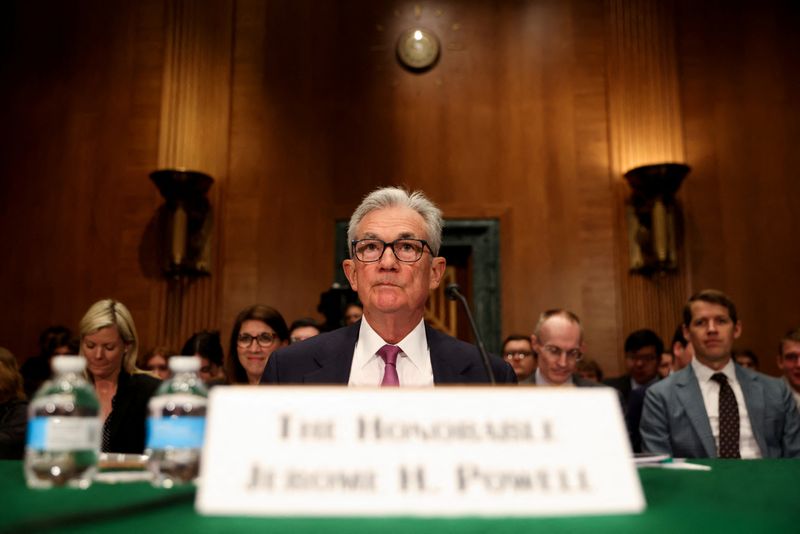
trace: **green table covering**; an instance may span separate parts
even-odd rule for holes
[[[563,518],[497,518],[421,519],[402,517],[372,518],[278,518],[202,517],[194,511],[194,488],[166,490],[152,488],[148,483],[95,484],[87,490],[56,489],[50,490],[26,489],[21,461],[0,461],[0,532],[136,532],[140,534],[163,532],[285,532],[293,534],[328,532],[343,533],[374,533],[435,534],[485,532],[494,534],[532,532],[705,532],[800,532],[796,515],[800,507],[797,490],[800,480],[800,460],[707,460],[702,462],[713,467],[711,472],[656,469],[639,470],[648,505],[644,514],[622,516],[586,516]]]

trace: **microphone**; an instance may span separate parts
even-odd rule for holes
[[[455,283],[451,283],[446,286],[445,290],[445,294],[448,299],[453,301],[457,300],[461,302],[469,320],[483,364],[492,385],[496,384],[495,376],[490,364],[489,358],[471,312],[470,308],[465,297],[460,291],[459,285]]]

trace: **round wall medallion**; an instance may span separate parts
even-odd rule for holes
[[[440,51],[439,41],[433,32],[420,28],[412,28],[402,33],[398,40],[396,51],[398,59],[402,65],[410,70],[418,72],[424,71],[429,69],[435,64],[439,57]]]

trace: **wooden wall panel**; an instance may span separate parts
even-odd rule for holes
[[[726,291],[737,303],[744,330],[739,346],[755,349],[767,371],[774,371],[778,339],[790,328],[800,325],[800,286],[795,282],[800,268],[800,257],[796,244],[800,229],[800,221],[794,214],[800,188],[797,177],[800,166],[800,151],[796,150],[800,134],[800,104],[796,95],[800,93],[800,35],[796,30],[800,21],[800,10],[794,1],[755,2],[751,1],[694,3],[681,0],[679,32],[682,99],[684,103],[687,160],[695,168],[685,187],[693,291],[711,286]]]

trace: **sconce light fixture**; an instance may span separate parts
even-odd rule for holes
[[[160,255],[160,263],[165,274],[171,277],[210,275],[211,251],[211,237],[213,225],[212,209],[206,195],[214,181],[212,177],[204,173],[179,169],[166,169],[152,172],[150,177],[166,201],[159,211],[159,232],[161,236]]]
[[[678,163],[663,163],[635,167],[624,174],[632,190],[632,194],[626,206],[626,214],[629,242],[630,270],[646,274],[675,270],[678,266],[677,248],[678,232],[676,220],[679,215],[676,203],[675,195],[684,179],[690,171],[690,166]]]

